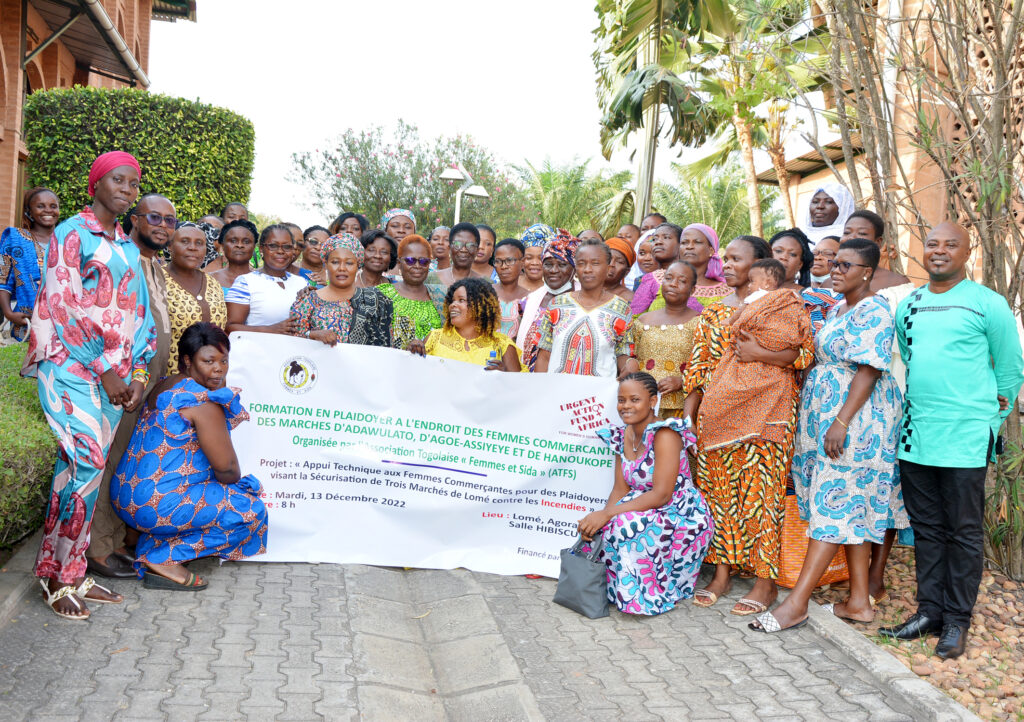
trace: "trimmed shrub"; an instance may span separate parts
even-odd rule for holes
[[[0,548],[6,548],[41,525],[44,517],[57,450],[57,441],[43,415],[38,399],[35,380],[20,377],[20,370],[27,344],[21,343],[0,348],[0,454]]]
[[[86,179],[95,156],[111,150],[123,150],[136,156],[142,168],[141,193],[158,192],[173,200],[180,218],[194,220],[232,201],[248,202],[254,159],[255,132],[251,121],[233,112],[194,101],[149,93],[138,89],[105,89],[77,86],[73,88],[33,92],[25,101],[24,133],[29,155],[27,170],[30,185],[48,186],[58,194],[64,217],[72,215],[90,202]]]

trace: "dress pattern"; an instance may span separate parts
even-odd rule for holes
[[[349,301],[328,301],[321,298],[316,289],[311,288],[299,292],[291,310],[291,317],[297,321],[296,334],[309,339],[311,332],[318,330],[330,330],[336,333],[342,343],[348,343],[388,347],[392,345],[392,302],[375,288],[357,288]]]
[[[810,316],[814,333],[817,333],[824,323],[829,311],[839,302],[843,299],[843,295],[826,288],[805,288],[801,293],[801,297]]]
[[[520,305],[523,299],[516,299],[506,302],[499,299],[499,303],[501,311],[501,321],[499,329],[501,333],[512,338],[517,335],[520,318]]]
[[[607,377],[614,378],[617,374],[617,356],[633,356],[630,304],[617,295],[601,305],[586,311],[574,298],[571,292],[553,298],[542,318],[538,348],[551,352],[548,372]]]
[[[617,503],[624,504],[653,489],[654,460],[654,435],[660,429],[668,427],[683,438],[684,452],[680,456],[678,473],[670,502],[661,507],[641,512],[627,512],[615,515],[602,530],[603,556],[607,571],[608,598],[623,613],[654,615],[671,610],[679,600],[691,598],[703,559],[714,535],[714,525],[711,513],[700,491],[692,483],[686,450],[692,448],[695,438],[687,421],[673,418],[653,422],[644,430],[642,450],[634,460],[626,459],[624,452],[625,427],[614,427],[598,430],[597,434],[620,458],[623,478],[631,490]]]
[[[166,283],[167,307],[171,328],[171,339],[166,375],[176,374],[179,369],[178,344],[184,331],[190,326],[203,320],[203,308],[199,300],[177,282],[170,273],[164,272]],[[223,288],[210,275],[203,273],[204,285],[200,295],[209,307],[210,322],[224,329],[227,323],[227,312]]]
[[[701,444],[702,428],[698,418],[698,449],[694,468],[696,485],[704,494],[711,508],[715,523],[715,536],[705,561],[710,564],[728,564],[743,572],[767,579],[777,579],[781,542],[781,527],[785,509],[785,489],[790,470],[799,395],[795,380],[791,422],[783,427],[781,441],[768,441],[762,438],[750,439],[711,450],[704,449]],[[693,353],[684,380],[684,389],[688,393],[696,389],[704,390],[730,341],[730,328],[728,321],[735,309],[721,302],[709,306],[702,315],[695,332]],[[814,358],[809,340],[793,364],[796,369],[806,368]]]
[[[484,367],[490,358],[492,351],[500,361],[510,346],[516,349],[518,356],[519,350],[509,337],[499,331],[488,337],[481,336],[467,341],[453,327],[431,330],[425,342],[426,355],[457,360]]]
[[[658,325],[651,325],[635,321],[633,325],[633,333],[636,357],[641,370],[651,374],[658,381],[671,376],[683,376],[691,358],[695,330],[700,317],[696,316],[684,324]],[[685,390],[662,394],[659,415],[665,419],[682,416],[682,410],[686,396]]]
[[[838,544],[882,543],[886,529],[909,527],[896,469],[896,441],[902,410],[902,397],[890,370],[895,329],[893,314],[883,297],[870,296],[840,315],[846,304],[835,305],[815,338],[816,363],[807,377],[801,401],[792,476],[802,518],[809,523],[808,535],[813,539]],[[882,371],[869,398],[849,421],[846,449],[840,458],[832,460],[824,452],[824,437],[845,402],[858,365],[868,365]]]
[[[60,443],[41,546],[36,562],[36,575],[69,584],[85,574],[91,522],[108,451],[123,411],[112,404],[101,386],[100,375],[111,369],[124,381],[135,371],[144,371],[156,350],[156,328],[149,310],[148,289],[140,269],[139,251],[116,223],[112,237],[108,237],[89,207],[58,225],[48,247],[43,281],[33,312],[23,374],[35,377],[43,413]]]
[[[208,459],[200,447],[195,427],[179,412],[211,402],[222,406],[229,430],[250,417],[240,403],[238,390],[225,387],[211,392],[187,376],[158,395],[154,408],[144,407],[128,446],[111,482],[111,502],[122,521],[142,532],[136,547],[136,568],[142,577],[145,564],[181,564],[207,555],[233,560],[265,553],[268,527],[266,508],[260,498],[262,487],[256,476],[248,475],[233,484],[224,484],[215,478]]]
[[[443,324],[442,316],[446,290],[442,287],[430,284],[423,284],[431,300],[408,299],[400,295],[392,284],[384,283],[375,288],[391,301],[393,308],[393,315],[396,320],[392,330],[392,336],[399,337],[404,335],[396,319],[403,317],[411,321],[415,338],[425,339],[432,329],[440,328]]]
[[[687,305],[699,312],[710,305],[733,293],[733,289],[725,283],[721,282],[710,286],[695,285]],[[650,312],[664,308],[666,304],[659,286],[657,295],[649,307]]]
[[[0,237],[0,290],[10,293],[12,310],[31,315],[42,278],[42,272],[45,266],[46,246],[37,244],[29,232],[21,228],[10,227],[5,229]],[[12,337],[22,341],[28,335],[25,326],[18,326],[12,329]]]

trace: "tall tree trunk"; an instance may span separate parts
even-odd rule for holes
[[[654,163],[657,145],[659,116],[661,109],[661,87],[659,83],[650,96],[644,99],[645,105],[643,112],[643,141],[636,183],[637,201],[634,208],[634,223],[639,226],[642,220],[650,211],[653,188]],[[637,51],[637,67],[642,68],[659,62],[661,30],[660,13],[657,13],[656,18],[639,39]]]
[[[751,233],[756,236],[763,237],[763,226],[760,202],[760,196],[754,163],[752,131],[746,119],[741,116],[738,106],[731,119],[736,130],[741,152],[741,159],[746,179],[748,208],[750,219]]]
[[[777,178],[781,197],[782,197],[784,210],[789,228],[793,228],[797,227],[797,222],[790,192],[790,176],[785,167],[785,154],[776,148],[768,149]]]

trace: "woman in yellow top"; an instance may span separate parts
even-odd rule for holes
[[[171,328],[171,341],[167,375],[173,375],[179,372],[178,343],[184,331],[195,323],[204,322],[212,323],[224,330],[227,322],[227,313],[223,288],[213,277],[201,270],[206,251],[206,235],[195,223],[185,222],[178,227],[168,245],[170,261],[165,267],[168,312]]]
[[[471,277],[457,281],[448,288],[444,306],[445,320],[443,328],[431,330],[425,342],[412,342],[409,350],[417,353],[461,361],[483,367],[487,370],[519,372],[521,368],[519,357],[519,350],[509,337],[499,331],[501,320],[501,310],[497,296],[492,286],[482,279]]]

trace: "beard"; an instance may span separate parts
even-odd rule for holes
[[[147,248],[154,251],[160,251],[165,249],[168,244],[166,242],[161,244],[157,242],[150,236],[142,232],[140,228],[136,231],[137,235],[137,239]]]

